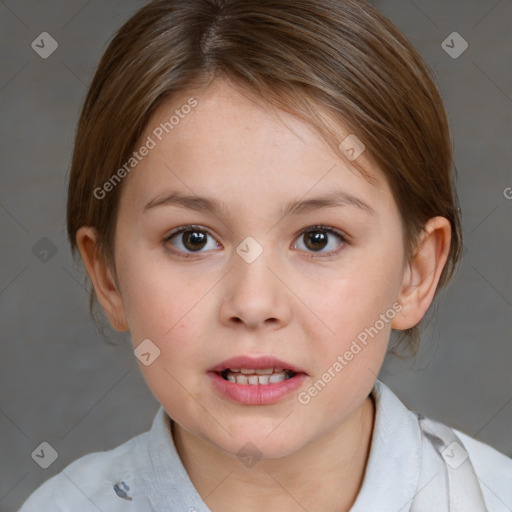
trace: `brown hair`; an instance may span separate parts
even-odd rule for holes
[[[165,101],[177,94],[195,87],[205,87],[219,76],[272,105],[310,122],[341,157],[339,135],[326,124],[322,112],[357,136],[390,185],[401,214],[405,254],[408,259],[412,256],[417,238],[429,218],[442,215],[451,222],[452,238],[448,261],[442,273],[438,289],[450,279],[461,256],[462,237],[458,204],[454,186],[455,170],[452,166],[452,147],[447,118],[439,92],[425,62],[402,33],[376,9],[359,0],[177,0],[155,0],[143,7],[121,27],[104,53],[87,94],[77,129],[68,189],[67,228],[73,255],[77,253],[76,232],[82,226],[93,226],[98,232],[101,254],[115,272],[113,253],[114,234],[122,183],[115,187],[100,201],[93,195],[130,157],[152,113]],[[409,351],[416,355],[420,333],[416,326],[403,332],[397,347],[407,338]],[[90,308],[93,313],[94,291],[90,289]],[[365,170],[354,160],[353,165],[368,178]]]

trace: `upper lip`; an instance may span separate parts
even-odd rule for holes
[[[234,369],[257,369],[280,368],[293,371],[295,373],[306,373],[302,368],[287,362],[278,359],[272,356],[259,356],[255,357],[245,356],[238,356],[226,360],[213,366],[207,371],[212,372],[221,372],[229,368]]]

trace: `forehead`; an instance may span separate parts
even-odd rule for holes
[[[244,196],[265,197],[279,201],[285,197],[294,197],[329,191],[334,187],[345,187],[355,195],[366,195],[370,201],[375,200],[386,185],[380,173],[362,154],[358,159],[376,180],[371,185],[347,161],[336,155],[310,124],[282,111],[277,111],[267,104],[250,97],[221,80],[217,80],[204,91],[185,91],[164,103],[154,112],[146,126],[137,148],[150,138],[154,146],[128,177],[131,200],[146,201],[148,197],[164,193],[166,188],[185,193],[220,197],[227,202],[238,201],[242,205]],[[350,133],[341,126],[337,126],[342,141]]]

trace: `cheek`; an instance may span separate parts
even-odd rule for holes
[[[205,301],[201,300],[214,283],[209,284],[210,279],[194,278],[193,272],[184,272],[183,267],[169,262],[161,256],[150,252],[133,250],[129,253],[120,251],[119,279],[121,283],[124,308],[134,345],[146,338],[153,339],[165,350],[171,342],[178,347],[191,347],[194,340],[199,339],[199,323],[195,320],[202,310]],[[179,340],[187,340],[186,344],[180,343]]]
[[[149,339],[158,347],[159,355],[149,366],[138,364],[149,387],[159,402],[166,404],[167,411],[173,411],[177,404],[187,403],[189,396],[182,385],[187,382],[187,389],[196,389],[195,380],[200,377],[201,372],[191,372],[190,368],[198,361],[202,363],[201,356],[204,352],[202,331],[204,320],[212,312],[207,312],[208,300],[200,300],[213,285],[186,277],[178,266],[151,265],[147,259],[143,266],[134,257],[125,267],[127,280],[123,292],[123,300],[133,343],[135,347],[145,339]],[[193,411],[199,415],[200,411]]]
[[[337,272],[332,273],[313,294],[309,294],[308,302],[330,330],[325,329],[325,336],[313,335],[313,339],[317,340],[315,352],[318,364],[315,369],[318,377],[335,382],[323,398],[327,404],[334,406],[338,403],[339,393],[351,389],[353,397],[358,396],[358,387],[366,388],[371,385],[378,374],[387,350],[391,328],[391,323],[399,307],[397,299],[401,273],[401,250],[399,232],[394,237],[388,234],[387,241],[393,239],[395,243],[384,244],[383,240],[364,250],[354,250]],[[332,375],[324,373],[330,370]]]
[[[197,319],[198,315],[205,314],[202,308],[201,299],[206,293],[209,287],[197,282],[193,284],[185,281],[178,275],[169,276],[169,286],[163,275],[160,279],[152,280],[150,276],[147,280],[140,274],[140,279],[134,280],[126,304],[127,314],[132,334],[139,334],[146,337],[153,336],[163,341],[177,338],[187,338],[188,344],[199,336],[199,323]]]
[[[314,309],[334,333],[326,330],[327,334],[313,336],[314,354],[313,364],[315,372],[310,388],[306,389],[306,399],[310,398],[320,410],[340,411],[340,415],[347,411],[353,410],[363,401],[370,391],[383,363],[387,350],[391,328],[391,322],[397,312],[393,309],[394,299],[392,288],[391,270],[388,275],[374,267],[371,272],[367,270],[360,274],[355,272],[350,275],[330,280],[324,294],[318,294],[319,301]],[[337,415],[332,421],[340,420]]]
[[[387,251],[381,247],[381,251],[354,251],[338,271],[333,271],[316,291],[310,290],[308,294],[308,302],[330,328],[345,340],[355,337],[361,330],[372,325],[393,306],[398,295],[401,273],[401,261],[399,255],[395,255],[393,248]]]

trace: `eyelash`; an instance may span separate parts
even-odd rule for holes
[[[309,258],[328,258],[337,255],[341,250],[345,244],[349,244],[348,236],[340,231],[334,228],[322,225],[316,225],[307,228],[301,231],[298,236],[297,239],[305,234],[313,232],[320,231],[335,235],[339,238],[342,243],[337,249],[326,253],[315,252],[309,253]],[[163,243],[166,244],[173,238],[178,235],[188,231],[198,231],[205,232],[214,239],[213,235],[208,230],[198,225],[185,225],[174,230],[167,234],[163,240]],[[186,258],[193,258],[202,253],[200,252],[184,253],[184,252],[166,247],[171,252],[179,257]]]

